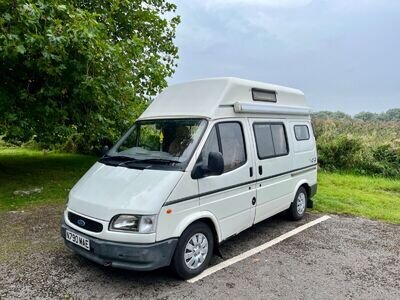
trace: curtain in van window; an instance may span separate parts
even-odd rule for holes
[[[261,159],[265,159],[288,154],[288,149],[286,136],[284,126],[283,124],[263,123],[254,123],[254,131],[256,142],[258,157]]]
[[[219,131],[221,140],[222,152],[224,160],[224,172],[227,172],[236,168],[244,164],[246,160],[245,148],[242,129],[240,124],[236,122],[231,122],[227,123],[222,123],[218,124]]]
[[[271,129],[274,145],[275,151],[275,155],[279,156],[280,155],[284,155],[288,153],[288,149],[286,139],[285,131],[283,125],[279,124],[273,124],[272,126],[271,124]]]
[[[258,155],[260,159],[264,158],[271,157],[275,155],[275,152],[273,144],[271,129],[269,124],[255,124],[254,127],[254,131],[256,140]]]

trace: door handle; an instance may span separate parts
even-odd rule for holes
[[[263,172],[261,164],[258,168],[259,175],[262,175]]]
[[[252,205],[255,205],[256,203],[256,197],[253,197],[252,200]]]
[[[250,167],[249,171],[250,175],[250,177],[253,177],[253,167]]]

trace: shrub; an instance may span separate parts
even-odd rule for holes
[[[338,135],[335,139],[331,139],[330,137],[318,140],[318,145],[317,143],[318,150],[319,162],[321,167],[328,170],[345,170],[351,168],[356,164],[362,148],[362,143],[359,138],[355,138],[349,135]]]
[[[377,175],[398,178],[400,178],[400,122],[396,121],[378,121],[376,120],[366,121],[350,119],[322,119],[313,117],[313,123],[317,138],[317,143],[319,163],[322,168],[328,170],[343,170],[355,172],[368,175]]]

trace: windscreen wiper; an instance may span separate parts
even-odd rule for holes
[[[174,163],[181,163],[180,161],[176,160],[169,159],[157,158],[151,158],[149,159],[145,159],[137,160],[138,163],[143,163],[141,162],[148,163],[163,163],[167,164]]]
[[[133,159],[131,157],[118,155],[115,156],[109,155],[102,157],[101,160],[109,160],[113,159],[118,160],[118,159],[123,160],[129,160]]]
[[[129,158],[131,159],[122,162],[117,165],[118,166],[122,166],[132,163],[140,161],[140,160],[133,158]]]
[[[132,161],[132,157],[124,156],[105,156],[101,158],[100,159],[99,161],[106,164],[111,164],[109,163],[113,162],[112,165],[117,165],[121,163],[122,162]]]

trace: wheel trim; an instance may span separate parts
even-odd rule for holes
[[[186,245],[184,255],[184,259],[185,263],[188,268],[193,270],[199,268],[204,262],[208,254],[208,241],[206,236],[202,233],[196,233],[189,239]]]
[[[306,205],[306,195],[302,192],[298,195],[296,203],[296,209],[298,214],[301,215],[304,213]]]

